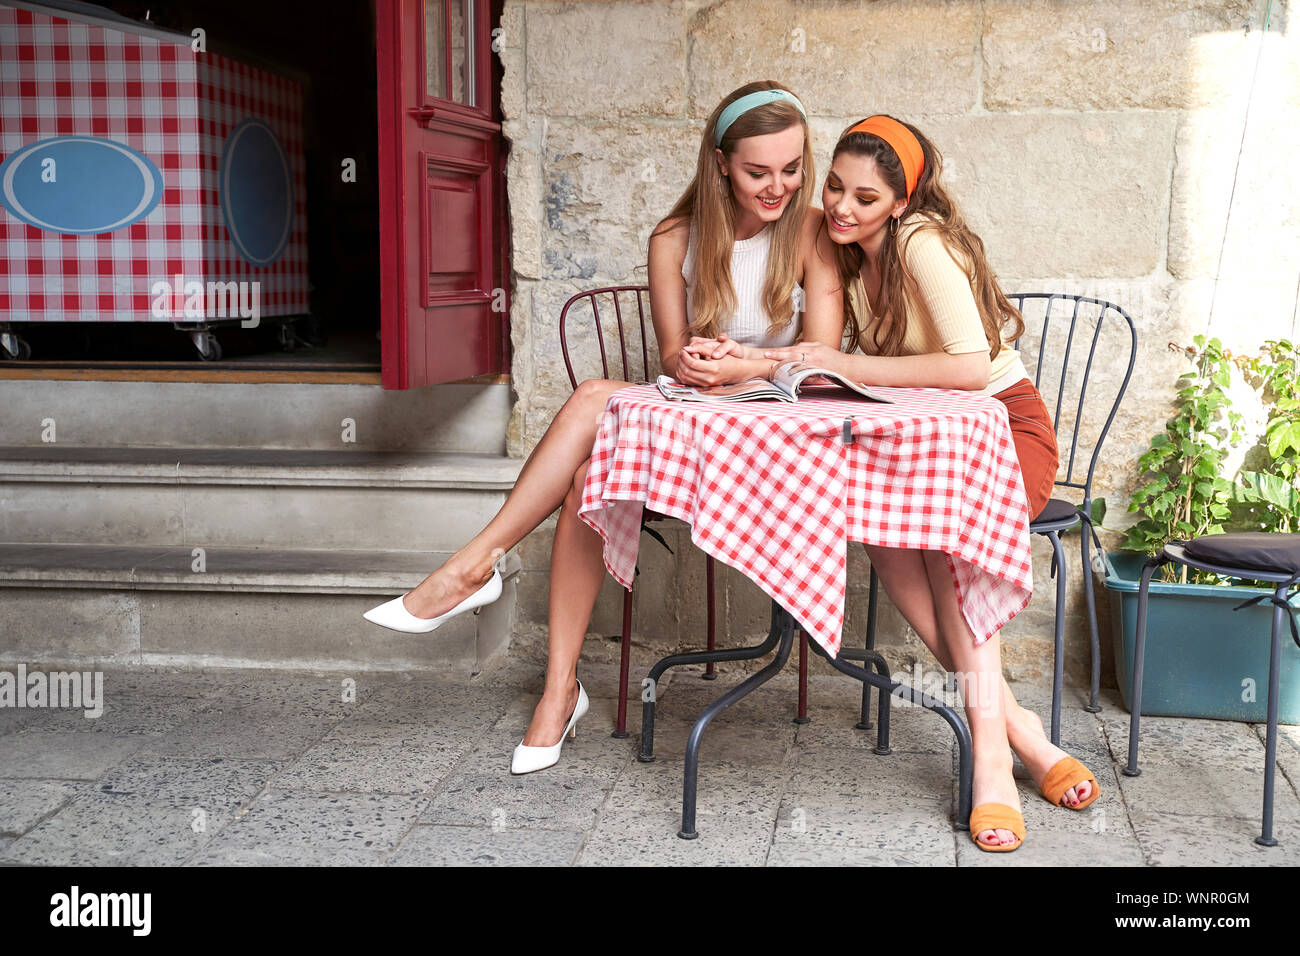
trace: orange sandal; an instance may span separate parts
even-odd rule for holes
[[[1009,852],[1018,849],[1023,843],[1026,833],[1025,823],[1021,813],[1009,805],[994,803],[986,803],[975,807],[970,814],[969,826],[972,839],[980,849],[989,852]],[[1010,830],[1018,838],[1014,844],[987,845],[979,841],[978,837],[981,832],[998,829]]]
[[[1071,757],[1065,757],[1054,765],[1045,776],[1040,791],[1043,797],[1053,804],[1072,810],[1081,811],[1093,803],[1100,795],[1100,788],[1095,778],[1082,763]],[[1062,805],[1061,800],[1067,790],[1084,782],[1092,783],[1092,793],[1077,806]]]

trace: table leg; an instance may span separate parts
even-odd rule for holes
[[[874,567],[870,572],[868,615],[865,649],[869,652],[874,651],[876,642],[877,605],[879,590],[879,579]],[[864,682],[862,690],[861,717],[855,729],[865,730],[871,728],[870,714],[871,685]]]
[[[772,621],[769,639],[779,636],[780,645],[773,661],[706,707],[695,723],[688,739],[684,766],[682,826],[678,836],[684,839],[694,839],[698,837],[695,824],[699,749],[704,730],[718,714],[768,681],[785,666],[792,648],[795,626],[793,618],[773,601],[772,608]]]
[[[781,633],[774,623],[768,635],[761,644],[750,647],[715,651],[693,652],[671,655],[660,660],[651,669],[648,675],[650,685],[648,699],[643,694],[643,707],[641,747],[636,759],[641,762],[650,762],[654,761],[653,748],[655,707],[657,700],[658,680],[668,668],[712,661],[729,661],[754,659],[764,655],[776,647]]]

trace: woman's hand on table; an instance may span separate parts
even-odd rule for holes
[[[721,333],[716,339],[693,336],[683,349],[699,358],[717,360],[727,355],[732,355],[740,359],[755,360],[761,358],[757,349],[749,348]]]
[[[687,346],[679,352],[676,368],[676,379],[686,385],[699,386],[710,386],[740,382],[763,374],[764,363],[738,357],[729,353],[716,360],[698,357]]]
[[[771,362],[782,363],[792,361],[831,371],[840,371],[839,363],[843,353],[836,349],[819,342],[799,342],[791,346],[764,350],[763,358]]]

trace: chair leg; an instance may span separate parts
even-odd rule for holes
[[[716,645],[715,616],[715,562],[713,556],[706,556],[706,593],[707,615],[707,650],[711,652],[715,650]],[[717,676],[715,670],[715,662],[710,660],[707,664],[703,679],[708,680],[715,680]]]
[[[1085,603],[1090,631],[1091,675],[1089,703],[1083,708],[1086,712],[1099,713],[1102,709],[1099,703],[1100,658],[1100,647],[1091,562],[1090,548],[1092,527],[1090,521],[1083,517],[1080,529],[1081,533],[1082,569]]]
[[[622,739],[629,737],[626,727],[628,686],[629,682],[631,626],[633,602],[633,590],[628,590],[624,596],[620,660],[619,693],[616,728],[611,737]]]
[[[1158,556],[1145,562],[1141,573],[1136,614],[1134,660],[1132,670],[1131,712],[1129,742],[1128,763],[1122,772],[1127,776],[1139,776],[1141,772],[1137,765],[1140,721],[1147,610],[1150,584],[1155,571],[1165,561]]]
[[[799,628],[799,663],[798,686],[798,704],[797,713],[793,723],[800,725],[808,723],[810,719],[807,715],[807,678],[808,656],[808,635]]]
[[[1060,747],[1060,728],[1063,687],[1065,607],[1067,580],[1067,572],[1065,559],[1059,536],[1056,532],[1049,532],[1046,536],[1050,539],[1054,551],[1057,570],[1053,665],[1053,688],[1050,738],[1053,745]]]
[[[868,615],[865,648],[868,652],[874,652],[876,641],[877,603],[879,588],[879,578],[873,567],[870,573]],[[863,682],[860,718],[855,729],[866,730],[871,728],[870,712],[872,685]]]
[[[1267,708],[1266,756],[1261,835],[1254,841],[1259,845],[1269,847],[1276,846],[1278,842],[1273,835],[1273,818],[1276,746],[1280,685],[1280,658],[1283,635],[1287,627],[1285,617],[1289,612],[1285,607],[1288,585],[1278,585],[1274,597],[1279,603],[1274,605],[1271,640],[1268,699]]]

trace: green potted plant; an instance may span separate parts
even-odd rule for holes
[[[1230,530],[1295,531],[1300,525],[1300,496],[1297,492],[1297,473],[1300,469],[1300,379],[1297,347],[1285,340],[1266,342],[1259,357],[1232,356],[1218,340],[1197,336],[1192,347],[1182,349],[1194,366],[1179,379],[1174,414],[1137,463],[1144,481],[1128,506],[1140,519],[1126,531],[1121,551],[1104,554],[1105,586],[1109,599],[1118,683],[1126,707],[1130,703],[1138,586],[1142,563],[1167,542]],[[1166,566],[1150,587],[1143,701],[1144,714],[1265,721],[1271,606],[1265,603],[1235,611],[1243,602],[1272,590],[1176,566]],[[1229,391],[1234,375],[1257,391],[1269,415],[1261,446],[1250,449],[1244,460],[1251,465],[1229,476],[1226,461],[1243,440],[1242,415],[1233,409]],[[1279,717],[1285,723],[1300,723],[1300,653],[1284,653]],[[1100,526],[1106,513],[1103,499],[1094,510],[1094,523]]]

